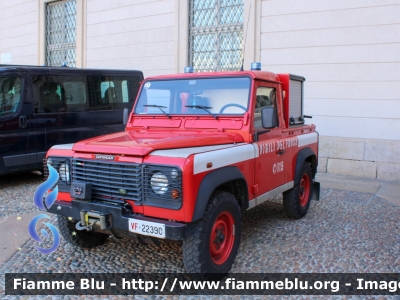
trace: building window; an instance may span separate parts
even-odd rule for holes
[[[46,65],[51,66],[60,66],[65,63],[70,67],[76,67],[76,0],[62,0],[60,1],[51,2],[46,4]]]
[[[189,13],[189,64],[194,67],[195,71],[203,72],[214,71],[223,71],[238,70],[242,67],[243,51],[243,30],[244,0],[190,0]]]

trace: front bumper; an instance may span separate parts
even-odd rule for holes
[[[178,223],[159,219],[140,216],[132,213],[124,207],[117,205],[103,203],[74,200],[70,202],[56,201],[48,210],[48,212],[67,217],[72,221],[76,222],[81,220],[81,212],[94,212],[100,215],[106,215],[108,220],[106,228],[112,232],[115,229],[133,237],[137,235],[137,233],[133,233],[129,231],[129,219],[133,219],[161,224],[165,225],[165,238],[171,240],[182,240],[185,236],[186,224]]]

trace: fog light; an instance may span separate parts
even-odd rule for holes
[[[170,174],[171,178],[176,179],[178,178],[179,174],[177,170],[173,169],[174,170],[171,170]]]

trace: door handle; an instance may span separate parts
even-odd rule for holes
[[[275,153],[279,155],[286,153],[286,150],[280,149],[282,150],[279,150]]]
[[[27,124],[27,120],[25,115],[24,117],[23,115],[19,117],[19,124],[20,128],[26,128]]]

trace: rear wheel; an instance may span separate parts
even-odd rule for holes
[[[110,235],[89,231],[84,230],[80,231],[75,228],[76,222],[69,222],[67,218],[63,216],[57,215],[58,221],[58,226],[63,237],[67,242],[75,246],[83,248],[92,248],[103,244]]]
[[[193,223],[188,226],[187,235],[183,242],[183,259],[186,270],[192,273],[218,273],[225,274],[231,269],[239,248],[241,232],[241,218],[239,205],[233,195],[227,192],[220,191],[216,191],[212,196],[202,219]]]
[[[296,184],[293,188],[283,193],[283,199],[284,209],[287,215],[292,218],[297,219],[302,218],[307,212],[309,208],[313,192],[312,173],[309,163],[306,162],[303,164],[300,182]]]

